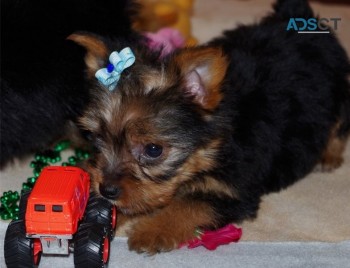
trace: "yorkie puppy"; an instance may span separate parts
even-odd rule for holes
[[[31,152],[44,149],[57,139],[65,135],[65,125],[70,121],[74,121],[82,112],[90,99],[90,95],[84,79],[85,67],[84,59],[85,50],[71,41],[65,39],[72,33],[78,31],[87,31],[116,38],[126,39],[133,43],[137,38],[131,27],[131,20],[132,10],[137,11],[131,0],[108,0],[104,1],[92,0],[34,0],[1,0],[1,60],[0,137],[0,166],[3,166],[15,157],[22,156]]]
[[[181,49],[160,62],[155,55],[146,52],[136,46],[132,48],[136,56],[136,63],[116,75],[120,80],[115,88],[98,83],[94,77],[96,70],[107,65],[107,56],[113,50],[121,50],[123,44],[85,34],[74,34],[69,38],[86,47],[89,52],[86,57],[95,97],[93,102],[80,120],[81,126],[90,132],[96,151],[87,167],[92,177],[94,190],[117,205],[123,218],[129,221],[128,238],[130,249],[139,252],[155,253],[175,249],[181,243],[192,239],[197,227],[215,229],[232,222],[236,223],[256,216],[261,198],[264,194],[285,188],[303,177],[319,164],[329,171],[342,163],[342,154],[350,129],[350,92],[347,77],[350,71],[348,58],[333,34],[313,34],[303,35],[285,30],[290,17],[312,17],[312,12],[306,1],[280,1],[274,5],[275,12],[257,25],[242,26],[203,46]],[[97,47],[106,57],[95,57]]]

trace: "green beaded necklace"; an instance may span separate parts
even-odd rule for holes
[[[28,178],[27,181],[22,184],[22,188],[21,193],[24,191],[31,190],[33,187],[43,168],[51,164],[55,164],[62,161],[61,152],[71,147],[71,141],[65,140],[58,143],[51,149],[35,154],[34,160],[30,163],[30,167],[33,168],[33,176]],[[18,219],[19,207],[18,202],[19,204],[20,194],[16,191],[6,191],[0,198],[0,218],[3,220]],[[60,164],[63,166],[74,166],[80,162],[90,157],[90,153],[88,151],[77,148],[76,147],[74,155],[69,157],[67,161]]]

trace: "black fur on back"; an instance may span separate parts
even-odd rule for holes
[[[297,17],[302,18],[309,18],[314,17],[313,12],[311,8],[307,2],[307,0],[278,0],[273,6],[275,13],[274,17],[278,17],[284,19],[288,19],[292,17],[295,18]]]
[[[261,195],[282,189],[303,177],[315,167],[328,141],[330,130],[337,122],[341,122],[338,136],[348,136],[350,129],[350,89],[348,79],[350,72],[350,65],[346,54],[334,34],[300,34],[286,31],[289,17],[308,17],[313,14],[306,1],[298,0],[281,1],[275,4],[275,13],[266,18],[259,24],[248,26],[241,26],[234,30],[225,32],[223,36],[211,41],[208,46],[222,47],[230,62],[223,88],[224,100],[218,112],[218,118],[227,116],[227,111],[231,111],[233,135],[226,137],[226,143],[220,157],[222,164],[214,173],[221,174],[221,179],[239,191],[239,200],[213,199],[212,204],[221,216],[223,224],[233,221],[238,221],[248,217],[255,217]]]

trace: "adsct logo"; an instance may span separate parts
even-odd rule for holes
[[[290,18],[290,19],[286,28],[287,31],[296,31],[303,34],[306,33],[315,33],[319,34],[330,33],[330,28],[333,28],[335,30],[339,29],[338,28],[338,24],[341,20],[341,18],[318,18],[320,19],[312,18],[307,19],[301,18]]]

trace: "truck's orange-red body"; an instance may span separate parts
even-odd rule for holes
[[[75,167],[48,167],[43,170],[38,179],[33,190],[28,199],[27,208],[25,218],[26,231],[27,235],[35,235],[39,234],[50,235],[73,235],[77,230],[79,221],[82,219],[89,197],[90,182],[89,175],[84,171]]]

